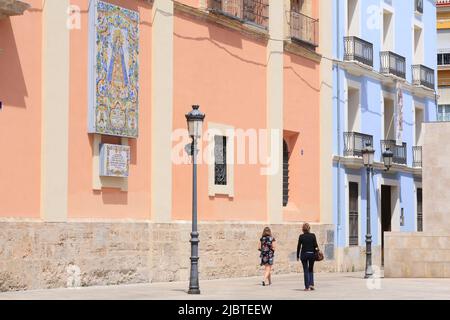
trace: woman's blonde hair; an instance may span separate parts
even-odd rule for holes
[[[266,237],[267,236],[271,237],[272,235],[271,229],[269,227],[265,227],[263,231],[262,237]]]
[[[304,223],[302,229],[303,233],[310,233],[310,231],[311,227],[310,227],[309,223]]]

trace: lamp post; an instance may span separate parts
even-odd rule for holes
[[[365,148],[362,152],[363,156],[363,162],[367,172],[366,187],[366,191],[367,197],[366,195],[367,207],[367,220],[366,243],[366,260],[365,279],[373,277],[372,260],[372,246],[371,248],[372,242],[371,228],[370,205],[370,175],[373,169],[374,159],[374,155],[375,151],[369,143],[367,143]]]
[[[202,126],[205,116],[199,109],[199,105],[194,105],[189,113],[186,114],[187,123],[189,135],[192,139],[190,154],[193,159],[193,181],[192,204],[192,228],[190,244],[191,242],[191,265],[189,289],[188,294],[200,294],[198,271],[198,264],[199,256],[198,258],[199,235],[197,227],[197,161],[196,157],[198,152],[197,147],[197,140],[202,136]]]
[[[388,171],[389,171],[392,166],[393,157],[394,155],[392,151],[391,151],[389,147],[387,148],[386,149],[384,153],[383,151],[383,161],[387,172]]]

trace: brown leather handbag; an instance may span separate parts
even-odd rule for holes
[[[316,250],[315,259],[317,261],[322,261],[324,260],[324,256],[322,252],[319,249],[317,252]]]

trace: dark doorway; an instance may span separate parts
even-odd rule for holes
[[[423,232],[423,203],[422,188],[418,188],[417,191],[417,231],[419,232]]]
[[[358,183],[350,182],[349,185],[349,246],[359,246],[359,187]]]
[[[283,205],[285,208],[288,204],[289,200],[289,153],[288,146],[285,140],[283,140]]]
[[[381,190],[381,247],[381,259],[383,267],[384,265],[384,232],[388,232],[392,231],[392,227],[391,223],[392,219],[392,207],[391,186],[382,185]]]

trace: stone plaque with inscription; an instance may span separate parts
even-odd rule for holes
[[[124,145],[102,144],[100,147],[100,176],[111,177],[120,177],[124,178],[128,177],[129,173],[130,155],[130,147]]]

